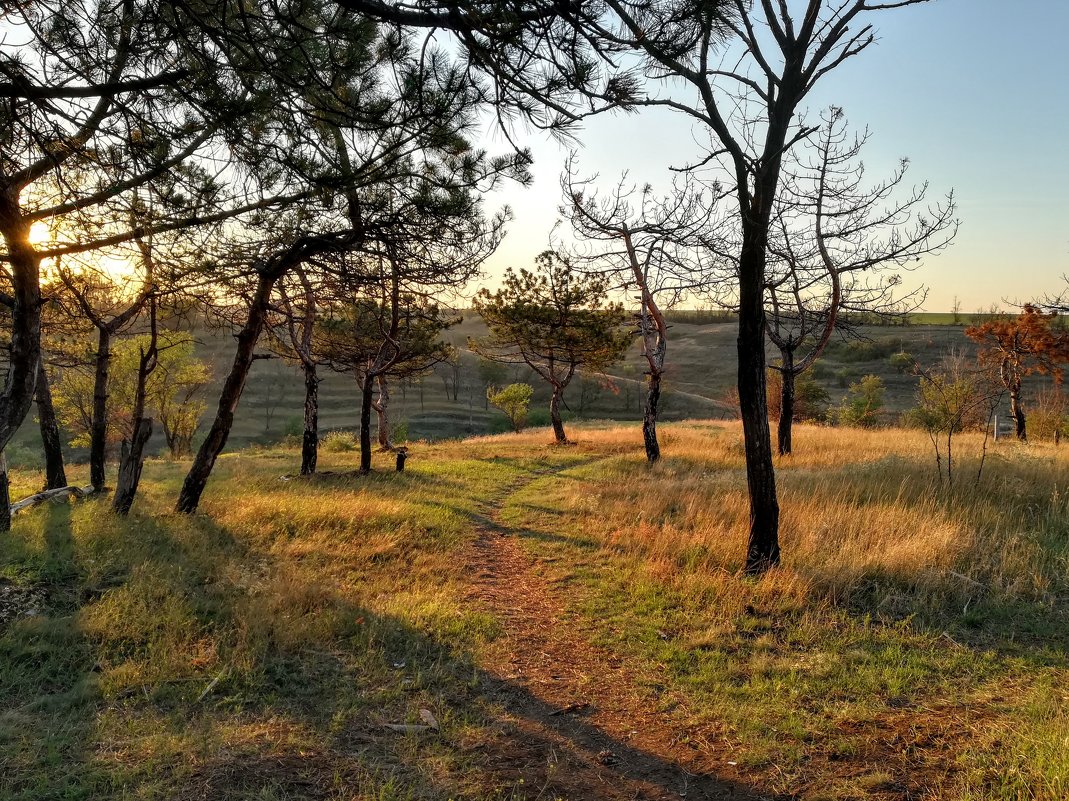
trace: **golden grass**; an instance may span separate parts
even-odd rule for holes
[[[919,432],[898,429],[870,431],[799,426],[794,455],[777,460],[784,567],[772,578],[773,583],[806,588],[832,601],[843,601],[872,581],[937,602],[953,602],[983,591],[1041,600],[1065,588],[1065,562],[1050,556],[1043,537],[1067,527],[1066,491],[1069,486],[1069,450],[1040,445],[1024,448],[1014,443],[990,444],[985,476],[976,484],[980,437],[962,436],[955,449],[966,457],[957,464],[956,486],[947,488],[936,481],[931,443]],[[701,571],[735,573],[740,567],[749,512],[740,428],[735,423],[704,426],[666,426],[661,429],[665,460],[649,469],[635,445],[635,429],[582,430],[582,446],[604,454],[627,453],[574,474],[585,480],[562,486],[555,500],[578,516],[584,537],[639,554],[649,562]]]
[[[545,429],[438,444],[414,443],[407,473],[392,474],[389,455],[376,454],[378,474],[282,481],[298,462],[296,452],[282,448],[221,458],[199,515],[191,519],[170,511],[184,465],[152,461],[133,517],[121,521],[99,502],[42,508],[21,516],[0,549],[6,576],[51,588],[53,614],[19,621],[0,637],[0,688],[0,746],[12,753],[10,780],[24,797],[116,797],[130,785],[147,798],[167,798],[209,769],[233,772],[255,756],[282,763],[295,753],[331,754],[321,769],[362,776],[386,798],[405,798],[409,784],[428,797],[484,797],[447,788],[482,787],[477,770],[446,741],[431,748],[393,740],[366,755],[347,732],[414,717],[421,705],[433,707],[458,741],[483,741],[486,707],[471,708],[471,677],[501,624],[471,600],[463,561],[480,516],[497,503],[531,549],[549,558],[539,569],[571,599],[588,634],[626,650],[673,690],[654,703],[684,703],[698,725],[716,725],[744,764],[778,789],[817,788],[823,748],[847,754],[872,745],[849,727],[911,714],[898,704],[950,703],[992,710],[962,758],[970,772],[948,799],[1056,799],[1069,785],[1065,608],[1069,590],[1069,449],[1004,442],[990,446],[984,479],[974,483],[980,440],[965,435],[954,488],[937,484],[930,442],[919,432],[798,427],[795,456],[778,460],[784,566],[759,582],[740,577],[748,515],[741,433],[737,423],[697,423],[662,425],[663,462],[646,465],[638,427],[605,423],[569,427],[576,444],[556,447]],[[820,790],[827,798],[859,798],[886,776],[873,771]],[[288,797],[284,779],[269,787],[244,774],[234,798]],[[323,453],[322,470],[352,471],[356,454]],[[40,476],[21,472],[16,486],[34,488]]]

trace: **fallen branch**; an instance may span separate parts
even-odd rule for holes
[[[72,486],[67,486],[41,492],[11,504],[10,510],[12,515],[24,510],[35,507],[47,501],[65,499],[71,497],[82,499],[93,494],[95,489],[91,486],[82,487]]]

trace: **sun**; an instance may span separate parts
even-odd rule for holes
[[[30,229],[29,238],[30,244],[35,248],[40,248],[54,241],[53,233],[48,225],[45,221],[40,220],[33,222]]]
[[[94,270],[105,275],[117,284],[124,284],[137,275],[137,270],[131,259],[126,256],[113,253],[94,253],[90,252],[73,257],[69,261],[65,259],[64,264],[76,272],[80,269]],[[47,222],[38,220],[31,225],[29,236],[30,243],[38,250],[45,250],[62,243]],[[45,275],[49,274],[55,265],[43,265]]]

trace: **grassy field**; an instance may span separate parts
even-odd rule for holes
[[[928,441],[917,433],[799,427],[795,455],[779,463],[785,566],[759,582],[739,577],[747,512],[740,431],[735,423],[710,421],[664,426],[665,461],[649,470],[634,426],[584,424],[571,447],[551,447],[547,430],[415,446],[405,474],[389,474],[386,454],[372,476],[354,477],[355,453],[326,451],[318,480],[282,480],[297,469],[298,453],[279,446],[223,456],[197,517],[171,514],[184,464],[153,460],[145,468],[145,491],[129,521],[116,519],[99,501],[52,505],[21,514],[0,548],[0,799],[466,799],[708,798],[1060,801],[1069,797],[1069,457],[1056,447],[999,442],[989,454],[982,482],[974,483],[980,441],[963,436],[957,487],[937,487]],[[16,497],[40,485],[39,473],[15,472]]]
[[[902,413],[916,404],[916,376],[896,370],[889,358],[903,350],[925,365],[932,365],[954,350],[971,355],[974,346],[947,315],[918,315],[911,326],[861,328],[859,340],[834,341],[810,373],[828,393],[831,408],[839,406],[851,385],[867,374],[879,375],[886,387],[884,422],[894,424]],[[456,374],[445,367],[393,387],[392,423],[410,438],[439,440],[502,432],[509,427],[503,414],[487,407],[477,356],[467,350],[467,338],[484,336],[486,330],[478,316],[469,312],[446,336],[460,351],[461,365]],[[661,419],[672,421],[691,419],[732,419],[737,415],[728,398],[736,380],[736,325],[731,315],[676,312],[672,318],[666,377],[661,402]],[[277,443],[301,432],[303,412],[303,382],[295,367],[280,359],[264,359],[254,363],[230,439],[231,448]],[[637,341],[627,358],[603,375],[579,375],[565,394],[565,419],[609,419],[627,421],[640,419],[645,366]],[[320,431],[353,430],[358,424],[358,392],[352,376],[322,370]],[[206,393],[206,421],[212,413],[232,356],[233,338],[223,331],[203,331],[197,334],[199,356],[211,364],[215,380]],[[31,467],[38,465],[40,448],[35,424],[29,419],[6,452],[11,463]],[[532,372],[523,367],[511,367],[505,380],[529,382],[535,387],[531,419],[534,424],[548,424],[548,389]],[[1036,390],[1047,379],[1033,376],[1025,393]],[[154,451],[163,449],[162,437],[157,431]],[[86,458],[82,450],[72,450],[73,459]],[[779,355],[769,350],[769,359]]]

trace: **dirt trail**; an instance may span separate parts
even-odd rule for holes
[[[530,799],[581,801],[589,799],[762,799],[771,797],[737,781],[723,745],[704,740],[698,732],[684,730],[671,714],[657,711],[668,699],[659,697],[655,683],[643,681],[629,661],[591,644],[578,621],[568,614],[558,592],[538,571],[517,540],[524,533],[501,522],[501,510],[511,496],[535,479],[557,471],[550,470],[530,476],[505,488],[483,511],[469,563],[473,581],[471,599],[495,613],[505,632],[485,664],[492,692],[507,711],[499,740],[486,752],[487,768],[506,787],[523,779]]]

